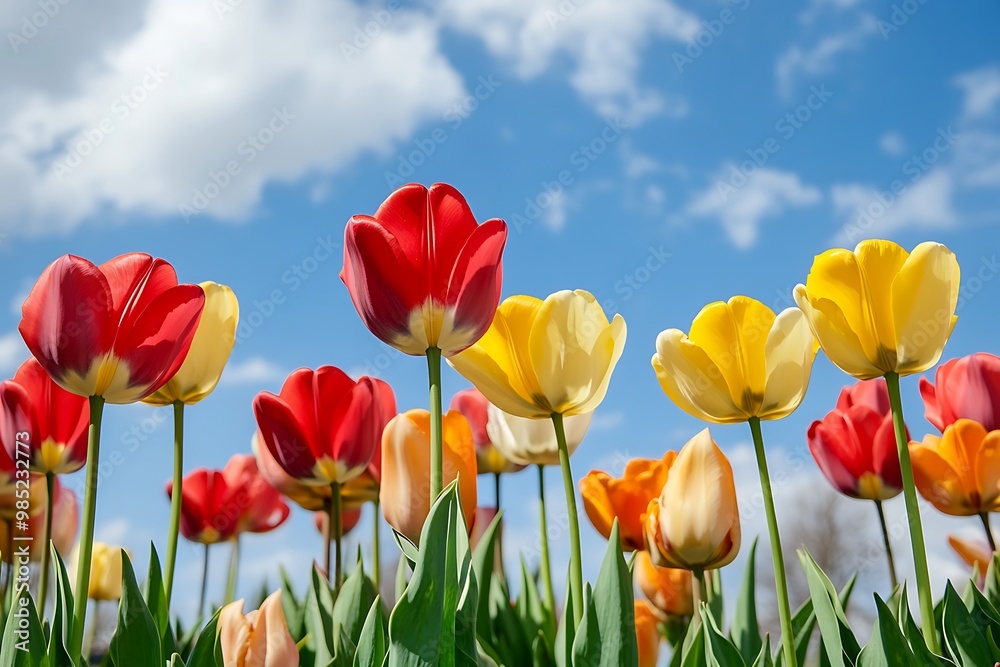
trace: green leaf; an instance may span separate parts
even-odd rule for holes
[[[573,662],[573,647],[576,629],[574,625],[575,605],[577,604],[573,595],[572,588],[567,583],[565,604],[562,617],[557,629],[556,640],[555,659],[557,667],[570,667]]]
[[[527,636],[533,637],[540,632],[546,635],[550,626],[549,621],[549,614],[539,595],[536,581],[529,571],[522,555],[520,559],[521,571],[521,591],[516,604],[517,613]],[[554,640],[554,636],[546,636],[546,640],[550,642]]]
[[[492,587],[490,583],[494,574],[495,556],[495,545],[502,516],[502,510],[494,518],[478,543],[473,553],[472,560],[478,586],[477,632],[484,637],[490,637],[490,630],[489,601]]]
[[[682,656],[681,667],[704,667],[708,664],[705,643],[705,638],[704,633],[700,631],[700,625],[692,622],[691,626],[697,626],[692,643],[682,651]]]
[[[140,592],[132,565],[126,553],[122,549],[122,597],[120,601],[117,630],[112,638],[109,651],[112,660],[116,667],[162,667],[165,663],[162,656],[159,631],[147,605]]]
[[[357,645],[357,649],[353,661],[353,667],[380,667],[385,659],[388,648],[387,622],[381,602],[381,598],[377,596],[372,604],[364,623]]]
[[[221,650],[217,629],[220,610],[209,621],[199,634],[192,651],[187,661],[192,667],[223,667],[221,659],[216,659]]]
[[[717,569],[705,571],[706,586],[711,591],[707,605],[710,613],[717,623],[721,625],[724,621],[724,601],[721,577],[721,571]]]
[[[762,643],[759,625],[756,610],[755,585],[755,557],[757,542],[756,537],[751,545],[744,573],[743,583],[737,600],[737,604],[731,627],[731,634],[733,642],[739,649],[745,662],[750,663],[760,654]]]
[[[701,609],[702,629],[707,663],[708,667],[745,667],[746,663],[737,647],[727,638],[723,635],[717,626],[708,605],[702,605]]]
[[[915,667],[922,664],[918,662],[890,609],[876,594],[875,599],[877,617],[871,639],[861,652],[857,663],[858,667]]]
[[[409,561],[404,558],[400,558],[397,565],[394,587],[395,600],[398,601],[403,595],[407,585],[407,575],[409,568]]]
[[[521,621],[516,609],[511,606],[509,591],[503,577],[493,577],[491,581],[491,588],[488,612],[490,622],[489,641],[480,634],[480,641],[488,647],[488,651],[494,659],[503,664],[525,664],[531,660],[531,645],[528,630]]]
[[[987,598],[996,608],[1000,609],[1000,555],[994,554],[988,567],[985,579],[985,594]]]
[[[756,658],[752,663],[752,667],[773,667],[771,652],[769,635],[765,635],[763,639],[761,648]]]
[[[621,550],[618,523],[614,520],[605,555],[593,593],[585,609],[585,614],[574,643],[574,664],[598,665],[605,667],[629,666],[638,664],[638,652],[634,618],[634,600],[632,579]]]
[[[282,592],[281,599],[283,612],[291,635],[295,641],[299,641],[305,636],[304,623],[304,605],[296,596],[292,585],[287,573],[283,567],[280,570],[280,576],[282,583]]]
[[[846,619],[843,608],[836,591],[829,579],[805,550],[799,550],[799,556],[806,574],[810,595],[816,615],[827,656],[832,667],[849,667],[855,663],[860,652],[860,647]]]
[[[958,659],[962,665],[987,665],[993,662],[989,645],[980,630],[976,625],[972,616],[950,582],[946,586],[942,619],[945,643],[950,653]]]
[[[334,604],[332,591],[326,578],[319,573],[318,569],[314,567],[312,571],[311,584],[306,598],[304,614],[304,626],[308,637],[306,645],[316,665],[325,665],[333,659],[335,645],[333,619],[333,610]]]
[[[54,575],[55,592],[53,604],[53,618],[52,627],[48,641],[48,653],[50,664],[54,667],[75,666],[75,661],[70,657],[66,647],[72,630],[74,604],[72,590],[68,574],[64,562],[54,546],[50,545],[50,553],[51,565]]]
[[[0,649],[0,665],[7,667],[49,667],[51,664],[47,655],[43,632],[34,603],[23,580],[16,578],[7,586],[16,590],[13,596],[4,631],[2,645]]]
[[[166,596],[162,578],[160,562],[154,545],[151,541],[150,548],[150,558],[147,579],[144,589],[146,603],[156,625],[159,633],[161,649],[161,655],[168,656],[177,652],[177,647],[173,635]]]
[[[917,664],[924,664],[937,666],[942,664],[951,665],[952,663],[934,655],[927,646],[921,631],[910,614],[907,592],[904,585],[900,593],[897,616],[898,623],[912,650],[916,656]]]
[[[378,596],[373,582],[368,578],[359,562],[344,582],[339,592],[332,610],[333,636],[335,640],[335,655],[339,660],[353,661],[353,654],[361,635],[364,624],[374,602]],[[345,635],[350,641],[346,644],[340,640]]]
[[[393,530],[393,534],[396,542],[400,550],[404,556],[411,564],[415,564],[419,559],[419,551],[416,545],[404,535]]]

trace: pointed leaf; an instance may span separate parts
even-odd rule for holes
[[[737,604],[731,628],[731,634],[734,644],[738,647],[745,662],[750,663],[760,654],[762,643],[759,624],[756,611],[755,582],[756,575],[755,566],[755,557],[757,542],[756,537],[751,545],[745,569],[742,586],[737,600]]]
[[[120,601],[117,630],[112,638],[109,651],[112,660],[117,667],[162,667],[165,663],[162,657],[159,630],[140,592],[132,565],[126,553],[122,549],[122,597]]]

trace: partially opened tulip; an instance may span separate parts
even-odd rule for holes
[[[659,620],[650,608],[648,604],[637,599],[634,603],[634,621],[637,638],[638,656],[638,667],[656,667],[662,638],[658,628]]]
[[[497,477],[501,474],[517,472],[523,469],[526,465],[515,463],[507,459],[501,451],[493,443],[488,426],[490,403],[478,389],[473,388],[457,392],[451,401],[451,410],[456,410],[462,413],[470,423],[476,448],[478,474],[492,474]]]
[[[586,513],[597,531],[608,540],[613,523],[617,517],[622,548],[627,551],[644,550],[644,528],[643,519],[650,501],[658,497],[666,483],[669,471],[676,457],[676,452],[668,451],[662,459],[632,459],[626,464],[623,477],[615,478],[602,471],[592,471],[580,481],[580,492]]]
[[[137,402],[151,395],[174,376],[187,355],[203,310],[206,295],[200,286],[180,284],[171,264],[142,253],[128,253],[98,266],[73,254],[61,257],[46,268],[23,303],[19,330],[29,350],[52,379],[67,391],[89,398],[91,427],[89,438],[80,568],[76,588],[86,585],[90,567],[98,481],[101,415],[105,403],[122,404]],[[67,649],[71,656],[81,653],[87,606],[77,604]]]
[[[807,389],[817,348],[808,323],[801,310],[790,308],[776,314],[764,304],[745,296],[736,296],[725,302],[715,302],[704,307],[695,318],[687,335],[679,329],[668,329],[658,335],[652,365],[663,390],[676,405],[692,416],[716,424],[749,423],[754,442],[772,550],[784,656],[787,664],[794,666],[796,662],[783,559],[760,422],[784,418],[798,408]]]
[[[20,366],[13,379],[0,383],[0,440],[12,460],[27,461],[29,471],[46,476],[47,498],[54,498],[55,475],[76,472],[85,464],[87,456],[89,410],[87,398],[66,391],[51,379],[36,359],[31,358]],[[44,608],[47,595],[50,566],[48,546],[39,550],[41,558],[41,572],[39,582],[39,607]],[[38,536],[42,545],[48,545],[52,535],[54,503],[47,503],[43,532]]]
[[[564,421],[566,417],[593,412],[605,398],[612,373],[623,351],[627,331],[624,319],[617,313],[610,322],[594,295],[582,290],[553,293],[544,300],[528,296],[513,296],[502,302],[489,329],[478,342],[449,360],[455,369],[470,381],[499,409],[514,416],[531,419],[551,419],[556,436],[569,516],[571,549],[570,584],[574,599],[583,600],[582,562],[576,501]],[[574,606],[574,622],[580,624],[583,604]]]
[[[925,406],[925,417],[942,433],[946,428],[960,418],[970,419],[981,424],[989,431],[1000,429],[1000,357],[982,352],[949,361],[937,368],[934,384],[925,377],[920,378],[920,390]]]
[[[734,560],[739,550],[741,538],[739,513],[732,468],[728,460],[713,440],[708,429],[704,429],[685,444],[676,458],[660,495],[648,504],[646,520],[646,541],[652,563],[658,566],[688,569],[698,578],[703,577],[705,570],[721,568]]]
[[[692,577],[691,571],[684,569],[655,566],[648,552],[639,551],[636,555],[634,570],[634,577],[638,586],[659,618],[665,621],[672,617],[685,617],[692,616],[694,612]]]
[[[224,667],[298,667],[300,663],[298,650],[288,628],[281,602],[280,589],[266,598],[259,609],[243,614],[244,600],[238,600],[223,607],[219,613],[218,633]]]
[[[860,381],[842,390],[835,408],[821,420],[813,421],[807,432],[808,446],[820,469],[831,484],[840,492],[850,497],[874,501],[876,505],[887,556],[892,587],[896,586],[897,580],[888,529],[885,519],[882,502],[899,494],[903,486],[886,381],[880,378]]]
[[[934,623],[933,603],[922,528],[913,480],[899,390],[899,377],[925,371],[937,363],[954,326],[960,283],[960,268],[955,256],[945,245],[929,242],[919,244],[909,253],[897,244],[884,240],[864,240],[853,249],[831,249],[815,257],[805,285],[796,285],[794,299],[803,311],[818,342],[832,362],[848,374],[862,380],[885,376],[888,387],[907,512],[924,635],[931,651],[941,653]]]
[[[122,563],[123,551],[121,547],[95,542],[93,546],[92,557],[92,566],[89,570],[88,598],[97,602],[116,601],[122,597]],[[83,604],[84,602],[77,591],[77,598]],[[80,563],[77,558],[76,567],[80,568]]]
[[[425,410],[416,409],[402,413],[389,422],[383,433],[382,453],[383,459],[382,511],[387,522],[398,532],[415,544],[419,544],[420,534],[433,502],[430,492],[430,413]],[[457,411],[449,411],[443,417],[443,480],[447,485],[458,478],[460,496],[467,529],[472,529],[477,506],[476,459],[471,427],[465,417]]]
[[[556,466],[560,465],[559,445],[555,429],[550,419],[535,419],[519,417],[504,412],[491,404],[488,408],[487,430],[498,451],[511,462],[521,465]],[[594,413],[590,412],[566,417],[563,422],[567,451],[571,457],[581,444],[589,429]]]
[[[942,512],[954,516],[980,516],[992,548],[996,547],[988,519],[988,513],[1000,511],[1000,430],[988,431],[979,423],[966,419],[960,419],[946,428],[942,436],[927,435],[922,442],[910,442],[910,447],[916,484],[922,496]]]

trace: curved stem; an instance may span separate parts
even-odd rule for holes
[[[443,487],[442,458],[442,408],[441,385],[441,350],[435,346],[426,350],[428,369],[431,419],[430,424],[431,451],[430,490],[430,501],[432,505],[440,494]]]
[[[786,667],[797,667],[794,639],[784,563],[773,498],[759,418],[752,416],[749,423],[753,438],[769,533],[775,577],[776,592],[781,630],[781,639]]]
[[[570,578],[570,585],[574,600],[573,608],[575,627],[582,621],[584,594],[583,590],[582,559],[576,496],[562,414],[553,413],[551,417],[555,428],[563,479],[569,524],[571,547]]]
[[[980,515],[987,537],[990,548],[992,554],[996,552],[996,544],[990,525],[988,512],[982,512]]]
[[[925,641],[932,652],[940,655],[941,649],[936,630],[931,587],[922,526],[908,446],[906,429],[902,409],[898,374],[893,372],[885,375],[888,390],[903,484],[903,492],[908,520],[921,615],[921,622]]]
[[[548,617],[554,623],[556,616],[555,597],[551,569],[548,540],[547,521],[545,502],[544,469],[543,465],[538,465],[539,484],[540,520],[541,546],[541,559],[540,568],[546,599],[546,605],[550,613]],[[555,628],[550,628],[553,637]]]
[[[373,568],[373,581],[376,591],[381,594],[380,582],[381,578],[380,545],[380,508],[379,501],[376,499],[373,504],[374,509],[373,518],[373,550],[372,554]]]
[[[231,554],[227,584],[225,598],[225,604],[232,602],[235,598],[240,558],[240,537],[237,535],[230,540],[231,544]]]
[[[204,555],[202,579],[198,610],[199,618],[203,615],[207,597],[207,592],[209,565],[209,546],[207,543],[204,547]]]
[[[173,405],[174,421],[174,460],[173,479],[171,495],[171,510],[164,578],[165,598],[168,610],[171,602],[176,560],[182,501],[183,471],[183,441],[184,419],[184,403],[177,400]]]
[[[96,513],[97,491],[99,476],[99,464],[100,434],[104,403],[103,397],[91,396],[89,401],[90,409],[90,423],[88,433],[88,450],[86,466],[86,482],[77,572],[76,589],[78,596],[84,597],[80,592],[89,590]],[[74,622],[70,644],[67,648],[70,656],[79,656],[81,652],[87,613],[87,603],[75,605]]]
[[[48,582],[51,558],[51,541],[54,506],[55,476],[53,472],[46,472],[46,487],[47,493],[41,568],[38,609],[39,616],[44,616],[48,587]]]
[[[333,532],[333,498],[332,497],[324,499],[323,504],[327,520],[325,524],[323,533],[324,549],[323,568],[328,580],[331,580],[330,576],[331,572],[331,545]]]
[[[342,536],[343,538],[341,483],[334,483],[331,485],[332,495],[332,507],[333,535],[335,538],[335,570],[334,583],[335,591],[339,591],[342,584]]]
[[[898,581],[894,561],[890,538],[888,530],[882,502],[877,500],[875,502],[881,527],[888,564],[889,572],[891,580],[891,584],[893,591],[897,587]]]

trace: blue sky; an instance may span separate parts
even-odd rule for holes
[[[704,303],[744,293],[783,309],[817,253],[867,237],[890,237],[908,248],[923,240],[943,241],[956,252],[963,269],[963,300],[946,359],[981,350],[1000,352],[995,335],[999,300],[1000,58],[995,38],[1000,11],[992,2],[818,0],[802,3],[634,1],[626,10],[611,0],[447,0],[437,4],[301,0],[274,2],[143,0],[90,10],[81,4],[7,3],[0,13],[8,44],[0,63],[6,85],[0,95],[0,271],[8,305],[0,303],[0,372],[10,375],[27,354],[16,332],[19,304],[44,266],[67,251],[97,261],[138,249],[170,260],[184,281],[213,280],[231,285],[241,300],[243,324],[227,375],[214,395],[188,412],[187,464],[221,467],[233,453],[249,451],[254,393],[277,388],[296,367],[335,364],[353,373],[377,372],[395,387],[402,409],[426,405],[424,361],[394,354],[364,329],[340,280],[343,226],[352,213],[370,213],[400,182],[451,182],[465,194],[478,218],[503,217],[512,227],[505,257],[504,295],[584,287],[629,322],[628,342],[606,400],[573,463],[576,474],[677,448],[703,426],[664,398],[649,364],[658,331],[687,326]],[[102,476],[98,536],[130,546],[144,564],[148,541],[165,542],[171,431],[169,413],[139,406],[110,407],[104,425],[105,454],[121,450],[121,463]],[[847,378],[820,356],[809,393],[794,416],[765,426],[783,519],[818,474],[803,448],[807,424],[830,409]],[[274,535],[247,538],[242,593],[253,595],[278,560],[302,578],[320,543],[306,513],[299,511]],[[732,457],[745,502],[744,532],[759,532],[764,519],[750,507],[757,485],[746,428],[717,426],[712,433]],[[507,512],[518,517],[507,544],[528,547],[536,540],[533,472],[506,480]],[[945,519],[927,512],[936,576],[959,572],[943,541],[946,530],[977,534],[974,522]],[[927,432],[913,377],[903,384],[911,431]],[[181,545],[183,585],[195,591],[200,551]],[[595,577],[603,545],[585,521],[585,569]],[[455,372],[445,372],[445,397],[468,385]],[[548,494],[560,514],[558,475],[551,470]],[[213,563],[221,595],[224,548]],[[903,512],[899,499],[888,506],[891,521]],[[908,560],[904,537],[897,544],[901,566]],[[884,587],[878,562],[871,567],[874,584]]]

